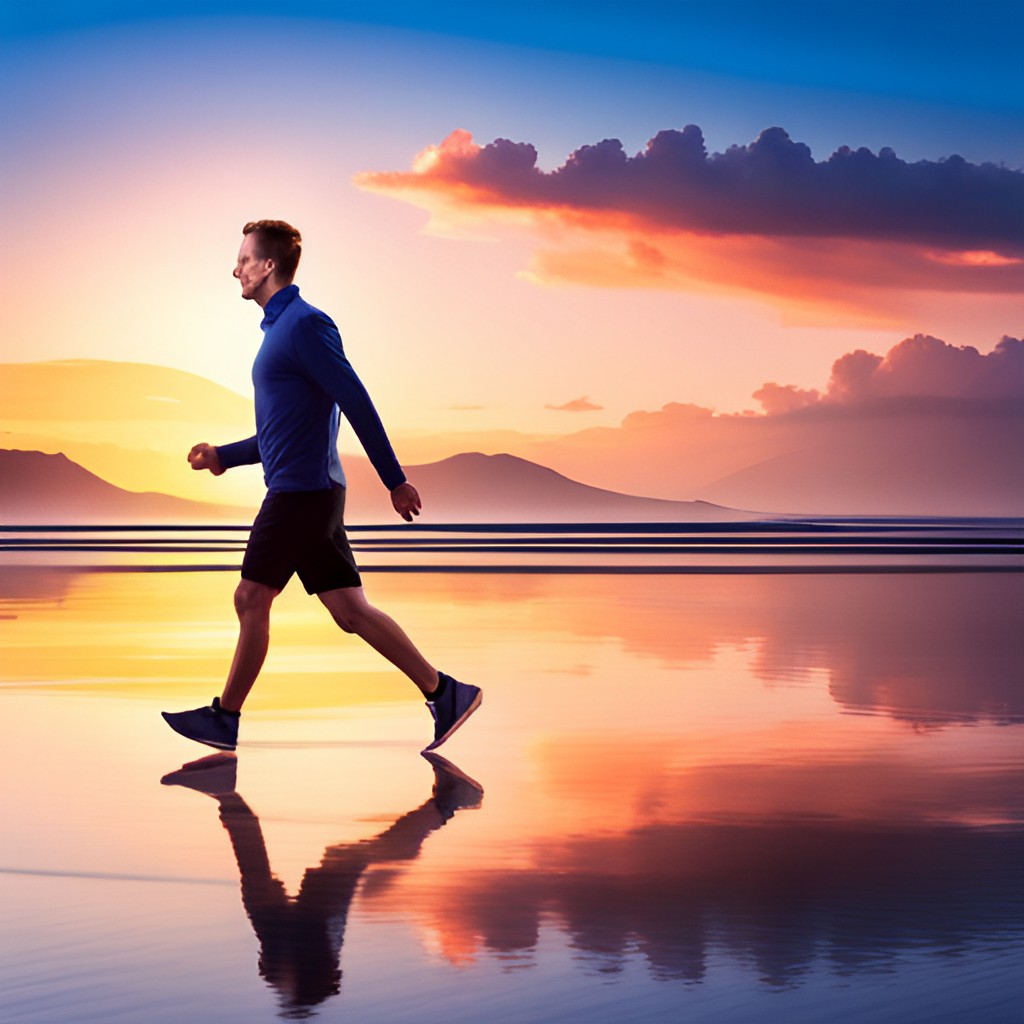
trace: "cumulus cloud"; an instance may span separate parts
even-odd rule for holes
[[[418,154],[410,172],[369,172],[356,176],[357,184],[426,206],[437,223],[496,218],[528,224],[542,243],[526,276],[543,283],[580,283],[599,286],[748,292],[793,308],[873,312],[875,321],[892,323],[902,316],[897,290],[1012,295],[1024,287],[1024,172],[988,163],[973,164],[956,155],[935,161],[904,162],[894,151],[839,148],[826,160],[816,161],[809,148],[778,127],[768,128],[753,142],[709,154],[700,127],[656,133],[643,151],[629,156],[616,138],[578,148],[556,170],[541,171],[533,145],[500,139],[481,147],[462,129]]]
[[[771,415],[789,412],[816,404],[820,398],[820,393],[816,390],[801,389],[793,385],[780,385],[770,381],[753,393],[752,397],[760,402],[766,414]]]
[[[572,400],[561,405],[545,405],[545,408],[550,410],[572,412],[585,412],[601,410],[602,406],[590,402],[588,396],[582,396],[582,397]]]
[[[828,386],[824,394],[787,385],[767,383],[752,396],[762,403],[766,415],[776,415],[809,408],[850,407],[923,400],[978,405],[1000,405],[1024,403],[1024,341],[1005,336],[990,353],[983,354],[971,346],[954,346],[931,336],[919,334],[899,342],[884,357],[861,350],[846,354],[834,362]]]

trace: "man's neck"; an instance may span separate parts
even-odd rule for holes
[[[261,287],[253,297],[253,298],[264,311],[267,305],[274,296],[288,286],[286,283],[281,283],[275,280],[273,281],[268,280]]]

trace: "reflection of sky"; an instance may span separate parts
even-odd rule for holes
[[[589,585],[575,577],[478,575],[372,576],[371,588],[408,607],[407,613],[458,642],[448,620],[452,608],[475,618],[485,635],[500,635],[503,621],[564,655],[566,668],[572,665],[576,645],[612,644],[625,655],[673,671],[695,671],[712,664],[723,651],[746,651],[751,676],[767,686],[826,683],[829,695],[843,709],[887,714],[920,726],[977,721],[1020,721],[1024,712],[1018,677],[1024,654],[1019,618],[1020,581],[1017,573],[980,573],[852,575],[770,575],[598,576]],[[235,628],[220,612],[235,583],[230,574],[172,574],[161,577],[161,602],[151,605],[139,597],[151,588],[151,577],[8,566],[0,583],[0,599],[20,629],[40,638],[60,629],[49,646],[50,682],[62,685],[71,660],[78,666],[75,675],[131,685],[140,662],[182,628],[192,637],[192,651],[177,654],[190,671],[212,671]],[[281,624],[293,664],[299,664],[298,650],[328,662],[334,636],[297,604]],[[28,677],[42,682],[35,647],[14,643],[5,658],[4,677],[9,684]],[[123,648],[111,659],[108,636],[95,628],[124,620]],[[158,632],[134,636],[128,623],[142,617]]]
[[[342,992],[323,1011],[412,1020],[411,983],[451,1020],[472,1020],[483,998],[502,1006],[591,1007],[597,1021],[622,999],[640,1016],[701,1007],[723,1019],[738,991],[758,1010],[770,995],[807,1021],[883,998],[907,1020],[933,1020],[936,1007],[981,1007],[980,1020],[1000,1020],[1019,993],[1022,940],[1020,724],[1021,709],[1011,683],[1023,659],[1014,620],[1016,574],[742,577],[373,576],[370,593],[451,670],[485,684],[485,707],[445,750],[487,790],[481,807],[434,830],[415,860],[368,865],[345,925]],[[259,978],[231,851],[206,795],[158,787],[159,777],[196,753],[161,725],[158,709],[206,699],[218,685],[232,642],[230,573],[77,573],[29,569],[5,571],[0,586],[1,760],[17,786],[9,794],[0,863],[18,931],[19,957],[0,956],[0,982],[16,976],[21,1007],[86,1007],[77,1020],[109,1019],[113,996],[143,1006],[183,971],[211,1005],[260,1015],[274,1000]],[[238,789],[259,819],[272,872],[292,895],[330,847],[361,849],[429,795],[430,769],[416,754],[426,726],[424,709],[362,647],[339,635],[302,594],[287,590],[280,600],[266,676],[254,692],[239,753]],[[76,961],[94,978],[86,1001],[62,950],[76,934]]]

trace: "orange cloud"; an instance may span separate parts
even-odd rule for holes
[[[803,513],[967,515],[1017,515],[1024,497],[1024,341],[1005,336],[987,355],[969,346],[958,347],[926,335],[915,335],[896,344],[883,356],[858,349],[835,361],[827,387],[817,389],[770,381],[753,392],[765,412],[723,416],[707,406],[671,401],[658,409],[633,411],[617,427],[598,426],[555,437],[503,434],[472,438],[459,434],[445,439],[450,447],[476,440],[480,450],[514,453],[590,485],[616,491],[677,500],[702,499],[739,509]],[[438,450],[443,439],[437,435],[430,443]]]
[[[544,407],[547,409],[556,411],[577,412],[587,412],[600,410],[604,407],[591,402],[587,395],[582,397],[572,400],[560,405],[553,405],[549,404]]]
[[[753,143],[708,155],[698,127],[656,134],[644,151],[630,158],[616,139],[580,148],[553,172],[540,171],[534,146],[501,139],[481,147],[462,129],[417,155],[411,172],[368,172],[357,176],[356,184],[428,208],[436,231],[483,224],[525,227],[542,242],[525,276],[537,283],[744,293],[772,301],[796,320],[836,316],[876,324],[900,322],[906,308],[905,291],[1013,295],[1024,285],[1024,173],[956,158],[907,164],[888,149],[877,154],[843,148],[821,163],[779,128],[768,129]]]

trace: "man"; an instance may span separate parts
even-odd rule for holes
[[[187,738],[224,750],[235,750],[242,707],[263,665],[268,647],[271,604],[296,572],[309,594],[317,596],[343,631],[355,633],[396,666],[420,689],[434,718],[434,739],[425,750],[438,748],[481,704],[481,689],[460,682],[432,667],[396,622],[367,602],[343,523],[345,481],[336,447],[340,408],[350,422],[391,497],[394,510],[410,523],[422,506],[417,491],[405,478],[372,402],[344,354],[338,329],[330,318],[304,301],[293,281],[301,254],[301,235],[281,220],[246,223],[234,275],[244,297],[262,307],[264,339],[253,365],[257,434],[229,445],[196,444],[187,457],[193,469],[218,475],[235,466],[262,462],[268,491],[250,534],[234,599],[241,630],[223,693],[208,707],[162,715],[173,729]]]

